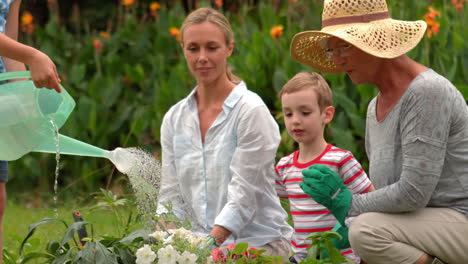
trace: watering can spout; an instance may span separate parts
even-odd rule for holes
[[[128,173],[128,172],[135,162],[135,158],[133,154],[127,150],[123,148],[116,148],[115,150],[109,151],[92,145],[75,139],[61,134],[59,134],[58,139],[59,150],[60,154],[80,156],[84,156],[106,158],[110,160],[116,167],[120,172],[124,173]],[[55,153],[57,152],[57,144],[56,140],[52,137],[43,142],[32,151],[36,152]]]
[[[100,148],[86,143],[64,135],[59,134],[58,141],[60,154],[71,155],[83,156],[96,157],[103,157],[105,158],[109,156],[109,151]],[[44,141],[39,145],[32,150],[33,152],[56,153],[57,151],[56,139],[52,135]]]

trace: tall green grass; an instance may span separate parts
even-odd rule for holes
[[[19,203],[13,200],[8,201],[3,221],[3,248],[13,254],[17,254],[21,244],[29,231],[29,225],[40,221],[45,218],[56,218],[56,214],[55,209],[57,209],[58,218],[64,221],[69,225],[74,222],[72,213],[78,211],[82,214],[84,221],[91,223],[86,226],[87,231],[90,236],[94,235],[99,237],[106,236],[118,237],[117,219],[109,211],[103,210],[99,210],[91,211],[90,208],[95,204],[79,204],[72,200],[60,201],[58,207],[55,207],[51,200],[37,206],[32,203]],[[58,222],[54,222],[39,226],[34,234],[28,241],[25,247],[26,252],[31,251],[39,251],[44,249],[50,240],[60,241],[64,235],[66,229],[64,225]],[[136,224],[131,227],[132,231],[143,227],[143,225]],[[131,209],[136,213],[136,207]]]

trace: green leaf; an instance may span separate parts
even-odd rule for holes
[[[347,96],[343,93],[335,93],[334,96],[334,100],[336,107],[340,106],[341,107],[344,109],[346,109],[346,111],[353,112],[357,110],[357,107],[354,101],[353,101]]]
[[[279,93],[282,88],[286,82],[287,82],[288,78],[284,71],[280,68],[277,68],[274,73],[273,80],[273,86],[277,94],[278,93]]]
[[[84,64],[75,64],[73,65],[72,65],[69,78],[70,78],[70,82],[77,85],[81,84],[84,79],[86,71],[86,65]]]
[[[106,264],[111,264],[113,263],[118,264],[118,262],[116,256],[111,253],[105,246],[98,242],[96,244],[96,256],[95,261],[96,259],[96,264],[101,264],[99,263]]]
[[[98,242],[90,242],[92,241],[86,243],[82,250],[78,252],[73,261],[74,263],[87,264],[114,264],[118,263],[116,256],[112,254],[105,246]]]
[[[59,222],[63,223],[67,228],[67,224],[63,220],[52,218],[45,218],[40,221],[36,223],[29,225],[29,230],[26,236],[23,240],[19,249],[19,254],[22,254],[23,249],[25,244],[29,238],[33,235],[37,227],[41,225],[53,222]]]
[[[459,83],[455,85],[457,89],[461,92],[467,102],[468,102],[468,85]]]
[[[11,254],[8,250],[4,248],[3,251],[3,260],[4,264],[14,264],[18,263],[17,258],[17,256],[12,253]]]
[[[133,232],[129,234],[120,240],[119,242],[123,244],[130,244],[136,240],[138,239],[142,239],[145,241],[149,241],[149,235],[153,233],[153,232],[149,230],[142,229]]]
[[[333,127],[333,141],[335,145],[340,146],[340,148],[348,150],[352,152],[356,149],[356,142],[351,131],[348,129],[343,129],[337,126]]]
[[[61,241],[60,246],[62,246],[69,240],[74,237],[75,232],[84,226],[88,224],[88,222],[82,221],[78,221],[80,222],[76,222],[72,223],[66,231]]]
[[[71,250],[67,250],[65,254],[61,255],[55,259],[52,263],[53,264],[62,264],[71,263],[71,258],[72,252]]]
[[[48,242],[46,249],[47,252],[51,254],[56,254],[57,251],[60,247],[61,246],[60,243],[54,240],[52,240]]]
[[[237,255],[242,255],[243,252],[247,251],[248,247],[248,243],[240,243],[236,245],[234,249],[233,249],[231,253]]]
[[[130,251],[128,248],[124,248],[114,247],[114,254],[119,258],[122,263],[123,264],[134,264],[136,259],[134,255],[134,252]]]
[[[353,126],[353,130],[359,135],[364,136],[365,130],[366,120],[361,116],[350,112],[346,114],[349,116],[349,117]],[[351,129],[350,127],[349,129]]]
[[[23,257],[21,264],[22,263],[27,263],[32,260],[43,259],[45,259],[44,258],[48,260],[56,258],[54,257],[56,256],[46,253],[36,252],[32,252],[27,254]]]
[[[318,255],[319,257],[318,245],[311,245],[307,250],[307,257],[308,257],[316,259]]]
[[[143,66],[140,64],[138,64],[132,67],[132,66],[127,64],[126,66],[125,64],[125,74],[134,82],[140,82],[144,80],[145,76],[145,74]]]

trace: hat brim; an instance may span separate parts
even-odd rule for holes
[[[357,23],[328,26],[319,31],[306,31],[296,34],[291,41],[290,50],[291,57],[298,62],[305,64],[321,72],[328,73],[338,73],[342,72],[334,63],[332,60],[327,59],[324,52],[326,48],[323,44],[327,38],[334,37],[340,38],[367,53],[380,58],[394,58],[405,54],[415,47],[420,41],[424,35],[427,26],[424,21],[409,21],[395,20],[390,18],[364,23]]]

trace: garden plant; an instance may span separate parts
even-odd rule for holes
[[[90,210],[106,210],[116,221],[114,227],[117,231],[114,235],[104,235],[93,229],[93,223],[84,220],[72,222],[57,218],[45,218],[36,223],[32,223],[17,252],[4,251],[4,264],[45,263],[64,264],[68,263],[125,264],[151,264],[155,263],[174,264],[234,263],[257,264],[273,264],[286,263],[279,257],[274,257],[263,254],[266,251],[250,247],[247,243],[233,244],[229,245],[225,248],[213,248],[207,237],[197,235],[189,231],[190,223],[176,218],[173,214],[169,213],[154,218],[156,224],[159,219],[175,223],[176,228],[166,230],[158,228],[151,230],[147,228],[132,230],[133,226],[142,219],[141,213],[133,215],[129,207],[137,206],[131,200],[119,197],[111,192],[101,189],[101,194],[96,197],[97,203]],[[312,245],[309,250],[309,257],[299,263],[304,264],[334,263],[338,264],[348,262],[333,245],[332,239],[341,239],[340,235],[333,231],[311,234]],[[58,229],[63,229],[63,236],[57,240],[41,241],[46,248],[34,247],[29,243],[36,230],[51,225]],[[84,237],[82,231],[87,229],[91,231]]]

